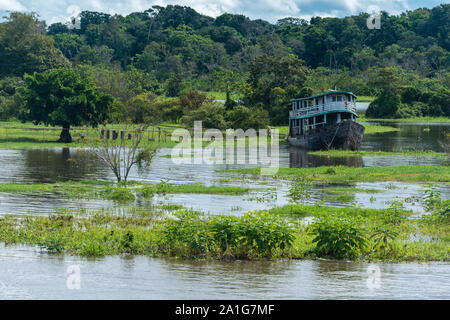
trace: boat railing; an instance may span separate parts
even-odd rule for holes
[[[352,112],[356,112],[356,103],[354,102],[348,102],[346,105],[345,102],[333,102],[329,103],[316,105],[310,107],[302,108],[298,110],[291,110],[289,114],[291,118],[294,117],[299,117],[309,115],[313,115],[319,113],[338,110],[347,110]]]

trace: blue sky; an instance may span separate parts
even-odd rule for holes
[[[214,17],[226,12],[239,14],[243,14],[253,19],[260,18],[272,22],[284,17],[290,16],[304,18],[308,20],[313,16],[335,16],[340,17],[361,12],[370,12],[370,6],[375,6],[394,15],[406,10],[411,10],[421,7],[426,7],[430,8],[449,1],[441,0],[322,0],[194,0],[183,0],[179,1],[161,0],[47,0],[0,0],[0,16],[4,16],[7,11],[17,11],[36,12],[49,24],[56,22],[63,22],[78,11],[86,10],[106,12],[112,14],[120,14],[125,15],[132,12],[142,11],[154,5],[178,4],[192,7],[199,12]]]

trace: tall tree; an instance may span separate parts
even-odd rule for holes
[[[35,14],[27,14],[14,12],[7,17],[6,22],[0,24],[0,76],[21,76],[25,73],[41,72],[49,69],[68,66],[70,65],[69,61],[65,58],[59,49],[55,48],[53,38],[45,35],[45,23],[39,20]]]
[[[26,74],[24,79],[25,83],[21,93],[25,101],[25,105],[19,117],[23,121],[31,121],[35,124],[42,123],[46,125],[58,126],[62,126],[59,142],[63,142],[68,143],[73,141],[70,132],[70,126],[89,125],[94,127],[104,122],[107,118],[109,108],[113,102],[113,98],[109,95],[99,92],[91,82],[85,78],[81,78],[74,70],[66,68],[60,68],[41,73],[35,73],[31,75]]]
[[[305,81],[308,70],[303,61],[292,55],[285,57],[262,55],[254,60],[249,67],[249,77],[248,81],[249,87],[245,95],[245,103],[248,105],[262,104],[264,108],[268,110],[271,117],[273,116],[271,100],[271,91],[275,88],[287,89],[291,92],[299,91]]]

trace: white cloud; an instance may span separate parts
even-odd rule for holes
[[[67,17],[66,11],[69,6],[76,5],[82,10],[100,11],[112,14],[120,14],[124,15],[134,12],[146,10],[154,5],[166,6],[167,4],[188,6],[203,14],[215,17],[226,12],[245,15],[253,19],[263,19],[275,23],[277,19],[290,16],[308,19],[314,16],[337,16],[341,17],[367,11],[370,5],[375,5],[389,13],[396,14],[411,8],[408,4],[417,0],[224,0],[220,1],[214,0],[106,0],[0,0],[0,10],[21,10],[35,11],[50,24],[57,21],[65,21]],[[420,6],[434,6],[438,0],[426,0],[421,2]]]
[[[9,11],[23,11],[27,9],[18,1],[16,0],[0,0],[0,10]]]

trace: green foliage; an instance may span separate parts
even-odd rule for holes
[[[301,202],[303,202],[311,197],[312,189],[311,181],[306,177],[302,176],[295,178],[292,182],[288,190],[288,196],[292,202],[296,203]]]
[[[106,195],[107,199],[118,201],[133,201],[136,199],[135,196],[131,190],[125,187],[118,187],[120,186],[113,188],[108,188],[106,191]]]
[[[446,200],[442,200],[441,192],[436,186],[431,186],[425,190],[424,201],[424,205],[426,210],[431,213],[436,215],[448,218],[450,217],[450,199]]]
[[[190,112],[189,114],[185,115],[181,118],[181,122],[188,128],[193,128],[194,124],[194,121],[202,121],[202,126],[205,128],[211,128],[224,129],[228,128],[229,123],[225,118],[226,109],[223,105],[216,103],[209,103],[204,104],[199,108]]]
[[[249,64],[249,79],[248,81],[249,87],[246,91],[244,100],[246,105],[254,105],[261,104],[263,108],[267,110],[272,120],[279,111],[280,104],[284,105],[286,110],[285,114],[287,117],[288,106],[285,105],[286,99],[295,97],[286,95],[283,90],[287,90],[290,85],[297,89],[290,89],[289,91],[297,94],[305,81],[308,70],[304,65],[304,62],[293,55],[284,57],[263,55],[258,57]],[[285,121],[286,117],[283,120],[279,118],[278,122]],[[276,88],[280,88],[276,92],[272,91]],[[279,107],[274,107],[273,102]],[[277,124],[276,120],[273,124]]]
[[[190,211],[182,211],[175,214],[177,219],[168,219],[161,229],[161,245],[172,254],[186,254],[190,256],[196,256],[210,254],[226,257],[231,256],[244,258],[273,257],[278,250],[285,250],[292,246],[294,238],[292,228],[281,219],[266,212],[260,213],[247,213],[243,217],[227,216],[216,216],[209,219],[201,218],[198,213]]]
[[[391,95],[386,92],[384,92],[379,96],[372,102],[370,104],[366,112],[366,117],[379,118],[392,118],[396,115],[398,111],[401,106],[400,96],[398,94],[394,95]]]
[[[64,57],[59,49],[55,48],[53,39],[44,35],[45,33],[45,22],[38,20],[37,15],[33,13],[29,14],[13,12],[6,18],[6,22],[0,23],[0,77],[7,76],[21,76],[25,73],[41,72],[47,70],[60,67],[70,67],[69,61]]]
[[[166,86],[166,92],[167,96],[172,97],[176,97],[180,95],[184,88],[182,75],[178,74],[174,74],[173,76],[168,79]]]
[[[315,236],[314,241],[316,244],[316,253],[320,256],[329,256],[338,258],[353,257],[358,256],[361,250],[366,246],[367,238],[365,230],[361,225],[361,219],[357,217],[350,217],[342,215],[320,215],[311,226],[311,231]]]
[[[25,101],[24,107],[20,115],[21,121],[33,121],[34,124],[43,124],[63,127],[63,131],[60,138],[61,142],[71,142],[70,134],[63,140],[63,133],[72,126],[87,125],[96,126],[106,121],[109,109],[113,99],[110,95],[100,93],[88,79],[82,79],[73,69],[61,68],[41,73],[34,73],[34,75],[26,75],[24,80],[26,86],[22,89],[21,93]]]
[[[393,250],[392,242],[398,237],[399,233],[394,230],[390,227],[385,226],[381,226],[379,227],[375,227],[370,238],[376,243],[374,245],[376,249],[380,249],[384,251],[387,249]]]
[[[23,77],[24,73],[41,72],[61,67],[70,67],[70,61],[79,68],[93,67],[90,72],[86,72],[101,92],[110,94],[115,98],[110,119],[118,123],[124,116],[131,121],[179,121],[186,112],[180,109],[180,103],[160,96],[179,97],[193,90],[223,92],[227,112],[242,105],[236,113],[223,118],[231,127],[256,127],[266,122],[266,115],[260,112],[254,125],[249,118],[237,124],[236,117],[249,111],[264,109],[268,114],[271,125],[285,124],[288,118],[289,100],[295,97],[308,96],[334,88],[353,92],[357,95],[378,96],[368,110],[368,115],[386,118],[399,118],[423,116],[450,116],[448,18],[450,5],[444,4],[431,9],[422,8],[397,15],[382,14],[383,28],[379,33],[368,29],[366,23],[369,14],[364,13],[342,18],[314,17],[309,21],[293,18],[285,18],[274,24],[259,19],[252,20],[242,15],[226,13],[215,18],[205,16],[188,7],[175,5],[155,6],[143,12],[134,12],[124,16],[88,11],[81,12],[81,29],[70,29],[62,23],[51,24],[46,31],[44,22],[39,20],[35,14],[11,13],[0,25],[0,78],[7,76]],[[3,119],[15,117],[22,104],[19,95],[7,96],[0,94],[0,114]],[[232,97],[244,97],[241,102]],[[215,122],[226,124],[216,117]]]
[[[0,82],[0,120],[8,120],[18,118],[20,111],[24,104],[23,97],[19,94],[18,89],[23,83],[22,79],[18,77],[4,77]]]
[[[261,108],[256,107],[250,108],[243,106],[239,105],[234,107],[233,109],[226,112],[226,120],[229,121],[230,125],[233,129],[241,129],[246,130],[251,128],[257,130],[266,128],[269,123],[269,115],[267,111]]]

